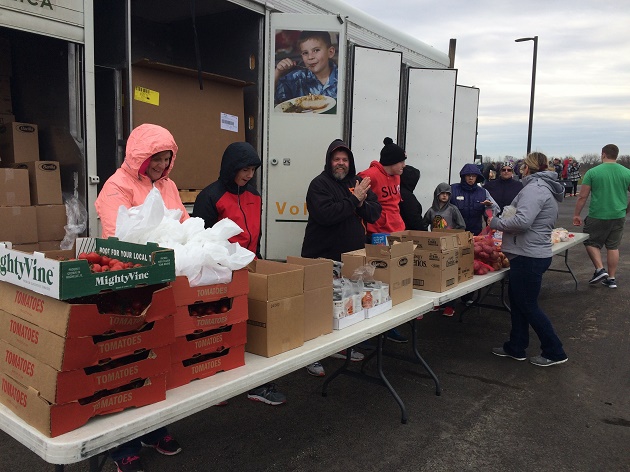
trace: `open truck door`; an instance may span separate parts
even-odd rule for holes
[[[457,85],[455,103],[455,113],[453,125],[453,138],[451,168],[450,178],[453,183],[460,181],[459,172],[465,164],[474,162],[481,170],[481,156],[476,156],[477,121],[479,98],[479,88]]]
[[[409,68],[406,131],[406,152],[409,157],[407,162],[421,170],[421,179],[414,192],[425,211],[431,206],[433,199],[433,192],[440,182],[449,182],[451,163],[457,69],[421,69]]]

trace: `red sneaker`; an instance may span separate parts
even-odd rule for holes
[[[448,317],[452,317],[455,313],[455,311],[453,307],[448,306],[446,307],[445,307],[442,313],[442,315]]]

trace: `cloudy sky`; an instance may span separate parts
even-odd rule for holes
[[[533,41],[515,43],[516,38],[539,36],[538,45],[532,148],[552,156],[572,155],[578,158],[587,153],[599,154],[602,146],[608,143],[618,144],[622,155],[630,153],[630,4],[625,0],[530,0],[526,1],[502,0],[343,0],[348,4],[444,52],[448,52],[450,38],[457,39],[455,66],[458,70],[458,84],[480,87],[480,97],[477,152],[494,159],[507,155],[521,157],[526,154],[533,52]]]

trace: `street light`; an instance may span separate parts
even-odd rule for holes
[[[532,130],[533,120],[534,99],[535,91],[536,69],[537,58],[538,36],[533,37],[521,38],[515,40],[515,42],[534,41],[532,73],[531,88],[530,106],[529,115],[528,141],[527,145],[527,154],[529,155],[531,151]]]

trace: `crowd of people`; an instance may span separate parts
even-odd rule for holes
[[[476,164],[465,164],[460,171],[460,181],[453,184],[442,182],[434,189],[432,206],[424,212],[414,193],[420,179],[420,170],[406,163],[407,153],[390,138],[385,137],[379,160],[373,160],[367,169],[357,173],[353,151],[340,139],[332,141],[325,152],[324,170],[312,179],[305,194],[308,216],[301,253],[303,257],[341,260],[342,253],[363,248],[375,234],[405,230],[464,229],[476,235],[489,228],[503,232],[503,251],[510,261],[509,298],[512,324],[508,340],[500,347],[491,348],[492,354],[520,361],[526,360],[530,325],[540,340],[540,354],[529,358],[532,364],[543,367],[564,363],[569,359],[550,320],[538,303],[543,275],[550,265],[552,257],[551,234],[558,215],[558,204],[567,196],[577,196],[573,223],[590,235],[584,244],[596,271],[589,282],[615,289],[619,252],[628,205],[627,195],[630,188],[630,170],[616,162],[620,150],[612,143],[602,148],[602,164],[585,173],[579,193],[580,167],[575,159],[549,161],[543,153],[533,152],[519,163],[507,162],[482,170]],[[171,133],[160,125],[144,124],[134,129],[128,137],[124,163],[104,185],[95,204],[102,225],[102,237],[114,236],[119,207],[139,206],[154,187],[159,190],[167,208],[181,211],[181,222],[190,217],[180,198],[176,185],[169,177],[176,160],[178,148]],[[200,192],[194,204],[192,216],[202,218],[207,229],[224,218],[231,218],[244,231],[231,239],[261,258],[262,198],[255,184],[255,173],[262,163],[257,151],[247,142],[229,144],[224,153],[218,179]],[[165,428],[161,428],[109,451],[120,472],[138,472],[143,470],[139,452],[142,446],[151,447],[165,455],[175,455],[183,449]],[[248,392],[248,399],[281,406],[288,400],[271,382]],[[323,366],[318,362],[306,367],[310,375],[325,376]],[[352,349],[334,356],[362,360],[364,355]],[[393,330],[386,334],[390,341],[408,342],[400,332]],[[445,316],[454,315],[454,302],[441,307]],[[589,197],[588,215],[583,221],[580,215]],[[607,253],[605,269],[601,255],[603,246]]]

